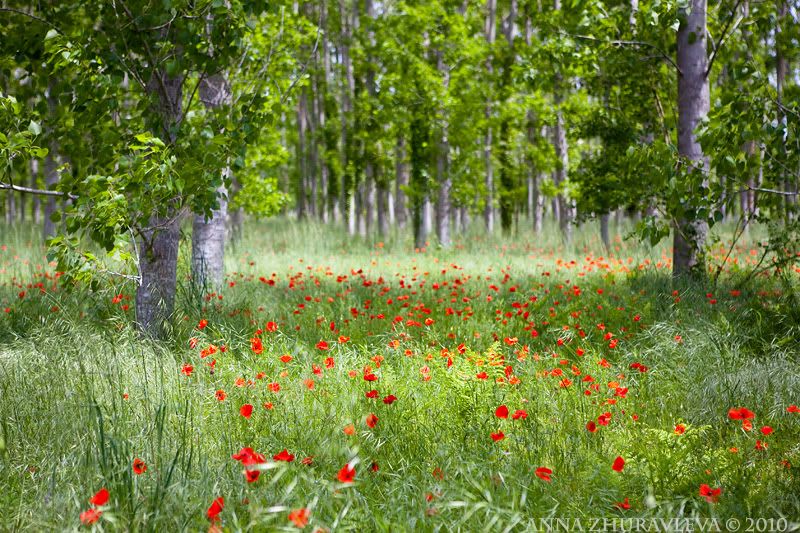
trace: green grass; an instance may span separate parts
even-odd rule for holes
[[[26,229],[2,227],[0,259],[0,500],[5,515],[0,529],[32,531],[78,529],[89,498],[103,486],[112,495],[97,526],[112,530],[175,531],[208,529],[206,511],[216,496],[226,498],[220,524],[224,530],[290,530],[289,511],[308,507],[311,529],[369,531],[530,530],[544,517],[781,518],[800,523],[800,414],[787,413],[787,406],[800,403],[800,319],[795,301],[797,271],[759,277],[736,296],[737,268],[725,273],[716,287],[673,282],[668,275],[668,248],[649,249],[619,238],[607,260],[593,226],[578,230],[574,245],[564,248],[554,233],[491,239],[477,232],[460,239],[452,249],[412,253],[408,239],[395,236],[384,241],[352,239],[335,229],[276,221],[251,225],[227,256],[229,286],[206,301],[196,296],[185,277],[188,258],[182,255],[180,300],[169,339],[159,342],[141,340],[131,326],[133,301],[111,302],[116,293],[131,297],[133,287],[112,279],[96,292],[58,287],[41,245]],[[270,458],[285,448],[297,457],[293,463],[266,462],[258,482],[247,484],[242,466],[230,457],[246,445]],[[732,407],[746,407],[756,413],[752,432],[727,417]],[[252,353],[250,340],[269,320],[279,323],[278,332],[262,332],[263,354]],[[354,484],[339,484],[336,473],[348,462],[357,463]],[[525,420],[497,419],[497,406],[526,410]],[[612,414],[610,424],[591,434],[585,425],[607,411]],[[717,504],[699,495],[700,484],[723,488]],[[737,248],[732,256],[743,265],[750,257],[750,244]],[[131,464],[137,456],[148,464],[145,474],[134,475]],[[203,359],[198,352],[212,344],[227,348]],[[551,483],[533,473],[539,466],[553,469]],[[617,455],[627,461],[622,473],[610,468]],[[249,421],[239,414],[240,405],[255,406]],[[379,377],[374,383],[363,380],[366,365]],[[622,511],[613,506],[627,497],[632,508]],[[374,429],[364,423],[371,412],[379,417]],[[180,373],[186,363],[195,366],[191,378]],[[389,406],[380,400],[390,393],[399,399]],[[331,344],[327,352],[315,348],[320,339]],[[608,382],[629,389],[623,398]],[[756,439],[768,442],[767,450],[755,450]],[[506,437],[496,443],[489,435],[500,430]],[[763,437],[760,427],[771,426],[775,433]],[[276,274],[274,287],[259,280]],[[214,395],[218,389],[228,394],[222,403]],[[334,357],[334,368],[325,368],[325,357]],[[375,400],[364,395],[373,388],[380,393]],[[598,389],[581,379],[591,374]],[[610,349],[607,332],[619,343]],[[342,431],[353,423],[355,435]]]

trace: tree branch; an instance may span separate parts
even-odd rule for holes
[[[77,200],[78,196],[70,193],[66,193],[59,191],[41,189],[37,189],[15,185],[12,183],[8,183],[0,182],[0,190],[8,190],[31,194],[47,196],[65,197],[71,200]]]
[[[728,36],[728,30],[731,29],[731,24],[736,17],[736,13],[742,0],[737,0],[737,1],[732,10],[731,15],[723,28],[718,44],[714,48],[708,62],[708,66],[704,77],[708,77],[712,69],[713,65],[718,53]],[[744,18],[744,16],[738,18],[738,20],[734,26],[733,29],[739,25]]]
[[[57,26],[51,22],[45,19],[35,15],[26,12],[21,10],[13,9],[15,8],[0,7],[0,12],[6,12],[18,14],[40,22],[50,27],[59,33],[59,34],[64,35],[62,30]]]
[[[663,50],[656,45],[655,44],[643,41],[631,40],[607,40],[585,35],[573,34],[561,31],[561,34],[578,39],[616,46],[630,46],[640,48],[649,48],[657,52],[664,59],[674,67],[678,73],[682,75],[682,73],[676,62]]]

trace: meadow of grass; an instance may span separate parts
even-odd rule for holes
[[[773,530],[786,530],[800,523],[800,314],[797,304],[798,271],[760,276],[740,287],[741,270],[757,261],[752,241],[735,247],[717,284],[695,285],[670,279],[668,251],[618,239],[607,255],[591,227],[578,231],[573,245],[565,248],[552,230],[547,237],[489,238],[477,232],[458,239],[453,249],[414,252],[403,238],[378,242],[349,238],[338,229],[276,221],[248,225],[243,238],[228,250],[226,286],[217,294],[199,295],[186,277],[188,257],[182,255],[179,303],[166,341],[143,340],[133,328],[132,285],[109,279],[94,290],[62,287],[40,241],[28,229],[0,226],[0,529],[34,531],[98,528],[129,531],[278,530],[305,527],[310,531],[522,531],[542,528],[541,518],[731,518],[772,519]],[[726,254],[724,233],[711,258],[719,262]],[[88,502],[103,487],[109,500],[101,505]]]

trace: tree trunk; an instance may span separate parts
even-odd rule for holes
[[[177,262],[179,246],[180,216],[175,216],[171,219],[155,217],[150,220],[151,228],[159,228],[145,230],[141,241],[139,262],[141,281],[136,294],[136,317],[138,327],[144,332],[153,336],[161,336],[164,332],[164,325],[173,312],[175,299],[177,280]]]
[[[221,288],[224,276],[224,249],[226,238],[227,204],[228,202],[225,182],[217,188],[219,206],[212,211],[211,219],[206,220],[204,215],[195,215],[193,223],[192,246],[192,275],[195,285],[204,291],[211,288],[217,291]],[[204,79],[199,88],[199,99],[207,108],[212,109],[231,103],[231,91],[224,74],[217,74]],[[223,170],[223,182],[229,179],[230,171],[229,167]]]
[[[296,207],[298,220],[305,220],[307,208],[306,201],[306,190],[305,183],[307,176],[306,133],[307,126],[306,122],[307,116],[307,100],[305,88],[299,92],[297,107],[297,121],[298,139],[296,151],[297,161],[297,170],[298,174],[296,182],[297,186],[297,203]]]
[[[484,221],[487,232],[492,233],[494,228],[494,174],[492,158],[492,145],[493,141],[491,121],[492,117],[492,104],[490,96],[485,105],[485,118],[487,122],[483,148],[484,154],[486,196],[484,210]],[[490,48],[494,45],[496,33],[496,18],[497,0],[486,0],[487,10],[484,31],[486,40]],[[486,68],[489,80],[493,78],[493,58],[490,52],[486,60]]]
[[[610,213],[605,213],[600,215],[599,219],[600,223],[600,229],[601,239],[605,248],[607,254],[611,254],[611,247],[609,231],[609,227]]]
[[[556,95],[556,123],[554,131],[554,144],[557,161],[556,169],[554,175],[554,182],[557,187],[565,183],[568,177],[569,158],[568,155],[568,144],[565,123],[563,113],[561,106],[563,99],[560,90],[559,84],[557,84]],[[574,206],[572,201],[566,192],[560,192],[557,198],[558,208],[558,221],[564,243],[570,243],[572,238],[572,228],[574,216]]]
[[[41,220],[41,201],[39,195],[33,195],[32,202],[32,221],[34,225],[38,225]],[[39,159],[32,159],[30,162],[31,182],[30,187],[36,189],[40,188],[38,183],[39,167]]]
[[[446,113],[444,109],[439,109],[442,116],[442,125],[439,134],[439,141],[436,153],[436,169],[438,188],[436,203],[436,231],[440,246],[449,247],[451,243],[450,229],[451,201],[452,178],[450,175],[448,166],[449,148]],[[442,77],[445,93],[449,88],[449,73],[444,62],[444,56],[441,50],[436,50],[437,70]]]
[[[789,65],[785,49],[786,48],[784,26],[787,19],[789,6],[787,0],[777,0],[777,6],[775,36],[776,91],[777,95],[777,120],[779,129],[787,129],[787,118],[783,108],[784,90],[789,70]],[[793,210],[798,198],[791,193],[796,192],[796,183],[790,175],[784,172],[783,190],[787,193],[784,197],[784,217],[787,224],[794,216]],[[785,159],[786,150],[785,135],[781,135],[781,144],[780,148],[781,158]]]
[[[705,172],[709,166],[695,135],[695,130],[699,121],[709,112],[709,88],[707,74],[708,60],[706,50],[706,0],[690,0],[688,8],[679,9],[680,24],[677,37],[678,93],[678,154],[690,162],[690,168],[685,170]],[[691,273],[704,274],[703,252],[708,230],[707,220],[701,219],[682,219],[677,222],[674,234],[673,265],[673,275],[677,276]]]
[[[59,175],[57,171],[58,165],[58,145],[53,136],[52,130],[50,130],[50,138],[49,149],[44,161],[44,180],[45,188],[49,190],[54,189],[59,179]],[[55,235],[56,231],[55,223],[52,220],[57,208],[56,196],[48,196],[45,201],[44,211],[43,240],[47,240]],[[48,83],[46,97],[48,109],[48,116],[55,120],[57,108],[57,101],[56,97],[53,93],[54,89],[54,83],[51,79]]]
[[[181,213],[167,207],[164,215],[159,216],[155,215],[150,218],[149,227],[142,230],[139,249],[139,263],[141,279],[136,295],[136,310],[137,324],[141,331],[152,336],[161,336],[164,332],[164,326],[174,309],[177,280],[177,263],[180,235]],[[157,95],[157,108],[153,110],[153,116],[159,119],[157,124],[153,124],[154,132],[163,138],[168,145],[174,145],[177,140],[177,132],[182,116],[182,100],[183,76],[171,77],[163,71],[155,71],[148,85],[148,91]]]
[[[391,215],[389,192],[385,185],[378,181],[377,188],[377,224],[378,232],[381,237],[386,237],[389,232],[389,226]]]
[[[396,185],[395,198],[395,215],[397,227],[401,230],[405,228],[408,220],[407,197],[404,189],[408,186],[409,180],[408,167],[406,159],[405,139],[401,133],[397,138],[395,158]]]

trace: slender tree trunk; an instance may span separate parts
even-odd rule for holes
[[[784,91],[789,70],[789,63],[785,49],[786,47],[784,25],[787,21],[789,6],[787,0],[777,0],[777,6],[775,36],[775,51],[777,106],[777,120],[779,128],[783,129],[787,128],[787,118],[783,107]],[[794,216],[793,210],[798,198],[790,193],[784,197],[784,217],[787,224]],[[788,193],[796,192],[796,182],[791,176],[784,172],[783,190]],[[781,155],[784,160],[787,149],[784,141],[785,136],[781,134]]]
[[[16,192],[10,189],[5,196],[6,199],[5,214],[6,223],[10,225],[16,221]]]
[[[304,220],[307,215],[306,182],[308,171],[307,167],[306,140],[307,118],[307,97],[305,89],[302,89],[298,97],[297,110],[297,119],[298,139],[296,151],[297,157],[297,169],[298,173],[297,180],[297,205],[296,207],[298,220]]]
[[[344,79],[342,84],[341,107],[341,114],[342,178],[341,199],[343,214],[346,214],[348,231],[349,235],[355,235],[357,231],[355,196],[355,191],[353,187],[352,170],[349,165],[351,148],[350,129],[352,110],[353,96],[355,92],[355,81],[352,60],[350,53],[353,21],[356,17],[348,9],[346,0],[339,0],[339,6],[341,25],[341,63],[344,73]]]
[[[54,189],[59,179],[59,175],[57,171],[58,165],[58,146],[57,141],[53,138],[52,129],[50,135],[51,138],[48,152],[44,160],[44,180],[45,188],[49,190]],[[55,224],[52,220],[57,209],[57,201],[55,196],[48,196],[45,201],[44,212],[43,237],[45,241],[54,236],[56,232],[56,228]],[[54,81],[50,80],[48,84],[46,97],[49,117],[55,118],[57,107],[57,97],[53,94],[54,88]]]
[[[678,153],[692,165],[686,171],[707,171],[707,160],[695,135],[695,130],[699,121],[708,114],[709,106],[709,88],[707,75],[708,61],[706,47],[706,0],[690,0],[688,8],[680,8],[679,13],[680,24],[677,37],[678,93]],[[708,230],[708,223],[703,219],[682,219],[678,220],[674,234],[673,267],[673,274],[677,276],[690,273],[704,274],[703,252]]]
[[[554,143],[557,161],[557,166],[554,175],[554,182],[556,186],[560,186],[565,183],[568,177],[569,158],[568,155],[568,145],[565,122],[561,105],[563,102],[563,98],[561,94],[560,84],[557,84],[556,95],[556,123],[554,131]],[[572,228],[574,216],[574,208],[573,203],[566,192],[560,192],[557,198],[558,210],[558,220],[563,239],[565,243],[570,243],[572,238]]]
[[[441,246],[447,247],[451,246],[450,225],[450,220],[452,207],[451,200],[452,177],[450,175],[448,166],[449,146],[447,120],[444,109],[440,109],[443,118],[441,128],[439,132],[439,141],[436,153],[436,169],[438,188],[436,204],[436,233]],[[444,61],[444,56],[442,50],[435,50],[437,69],[442,78],[445,92],[449,90],[449,74]]]
[[[485,170],[485,182],[486,194],[484,210],[484,221],[487,232],[492,233],[494,228],[494,172],[492,158],[492,145],[493,141],[491,120],[492,116],[492,104],[490,96],[485,105],[485,118],[487,122],[483,151]],[[490,48],[494,45],[496,33],[496,20],[497,0],[486,0],[486,15],[484,31],[486,40]],[[486,68],[489,80],[493,79],[493,58],[490,52],[486,60]]]
[[[395,158],[396,185],[395,200],[395,216],[398,229],[405,229],[408,219],[407,198],[405,190],[409,183],[408,165],[406,159],[406,152],[405,139],[403,135],[399,133],[397,140]]]
[[[600,227],[601,239],[605,248],[607,253],[611,253],[611,247],[609,231],[609,227],[610,213],[605,213],[600,215]]]
[[[41,221],[42,214],[41,213],[41,201],[39,195],[33,195],[32,202],[32,220],[34,225],[38,225]],[[31,181],[31,188],[37,189],[40,188],[38,183],[39,167],[39,159],[33,159],[30,161]]]
[[[232,242],[238,241],[242,236],[243,231],[244,213],[243,208],[239,207],[233,210],[228,209],[228,234]],[[235,197],[241,189],[241,184],[237,178],[234,175],[231,180],[231,198]]]
[[[389,232],[390,212],[390,208],[389,193],[385,185],[379,181],[377,185],[377,224],[378,232],[381,237],[387,236]]]
[[[212,216],[207,221],[204,215],[195,215],[193,222],[192,245],[192,274],[194,283],[202,290],[211,289],[217,290],[221,288],[224,276],[224,249],[226,238],[227,206],[228,202],[225,182],[217,188],[218,207],[212,211]],[[199,87],[199,100],[209,109],[213,109],[230,104],[232,95],[229,84],[223,74],[217,74],[204,79]],[[228,180],[230,175],[230,167],[223,169],[223,181]]]

